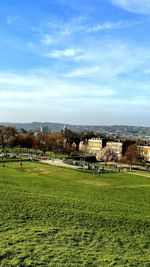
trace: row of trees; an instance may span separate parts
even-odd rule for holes
[[[49,150],[56,151],[64,151],[68,152],[73,150],[77,151],[78,150],[80,141],[91,137],[95,135],[93,134],[95,133],[86,131],[80,133],[80,134],[70,130],[71,129],[65,129],[64,131],[45,134],[40,133],[36,134],[32,132],[23,131],[17,131],[17,129],[12,127],[4,126],[0,126],[0,144],[3,149],[3,150],[7,147],[11,148],[15,147],[26,148],[39,149],[43,151],[44,153]]]
[[[43,151],[44,153],[48,150],[52,150],[58,148],[63,148],[64,144],[64,135],[61,133],[56,133],[44,134],[34,135],[31,133],[23,133],[18,132],[15,128],[3,126],[0,126],[0,144],[3,149],[3,150],[7,147],[11,148],[14,147],[26,148],[39,149]]]

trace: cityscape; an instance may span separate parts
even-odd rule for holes
[[[150,100],[150,0],[12,0],[0,0],[0,7],[0,194],[0,267],[150,267]]]

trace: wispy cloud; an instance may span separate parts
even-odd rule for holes
[[[144,22],[140,21],[133,22],[129,21],[125,21],[111,22],[107,21],[109,22],[101,23],[103,24],[98,24],[92,27],[88,27],[90,28],[86,31],[90,33],[91,31],[91,33],[94,32],[106,30],[113,30],[122,29],[135,26],[136,25],[142,24]]]
[[[115,94],[115,91],[111,88],[104,86],[98,86],[90,84],[73,84],[67,80],[57,78],[49,75],[49,74],[43,75],[43,71],[40,72],[33,72],[33,74],[18,74],[0,73],[0,95],[1,101],[6,100],[4,101],[11,100],[18,100],[22,99],[23,100],[28,99],[31,97],[35,99],[61,98],[72,98],[76,97],[77,98],[82,97],[80,98],[93,97],[107,97]]]
[[[90,34],[102,31],[107,31],[123,29],[133,27],[135,26],[144,23],[141,21],[127,21],[129,20],[121,21],[122,20],[116,21],[107,21],[103,23],[93,24],[89,23],[88,19],[86,18],[81,18],[79,17],[73,20],[72,20],[65,23],[60,23],[59,21],[51,22],[47,23],[47,30],[40,29],[39,31],[42,32],[41,35],[41,39],[40,41],[43,46],[52,46],[52,45],[61,43],[75,37],[77,35],[79,39],[80,34],[84,34],[86,39]],[[82,35],[81,36],[81,41],[82,39]]]
[[[78,55],[79,53],[80,55],[80,49],[66,49],[64,50],[54,50],[49,53],[46,53],[44,56],[48,57],[59,58],[65,57],[69,58],[70,57],[72,58]]]
[[[89,28],[87,31],[88,32],[95,32],[103,30],[107,30],[118,29],[124,26],[124,23],[121,21],[115,23],[113,22],[106,22],[102,24],[99,24]]]
[[[102,42],[98,42],[93,45],[85,44],[81,46],[80,53],[75,55],[73,59],[75,60],[73,65],[68,65],[68,68],[62,69],[59,73],[65,77],[72,78],[85,78],[89,79],[90,78],[95,77],[95,81],[99,80],[104,81],[107,83],[112,83],[116,78],[119,82],[125,79],[129,81],[130,85],[135,83],[135,81],[141,79],[141,78],[145,72],[145,81],[143,81],[143,88],[145,83],[147,83],[147,79],[149,79],[148,75],[148,71],[150,68],[149,60],[150,62],[150,49],[143,47],[139,47],[135,44],[130,45],[122,42],[113,41],[110,43],[107,39]]]
[[[101,70],[99,66],[93,66],[95,67],[83,68],[79,68],[72,71],[64,74],[63,76],[66,77],[89,77],[94,76],[99,73],[100,73]]]
[[[119,86],[119,91],[123,92],[126,88],[126,85],[119,84],[111,82],[103,85],[100,83],[92,83],[87,81],[83,83],[78,81],[73,83],[71,80],[52,75],[47,70],[41,69],[37,70],[30,70],[30,72],[24,73],[8,73],[0,72],[0,100],[1,98],[0,113],[2,117],[4,113],[6,119],[10,120],[12,110],[12,120],[17,119],[16,120],[21,121],[24,113],[24,120],[29,121],[34,121],[38,114],[38,120],[63,121],[74,123],[90,123],[98,123],[97,118],[99,117],[101,122],[107,124],[107,116],[109,123],[112,115],[113,123],[115,122],[113,118],[117,121],[125,122],[125,114],[131,113],[130,118],[135,116],[140,108],[148,109],[149,105],[149,98],[143,93],[139,92],[136,97],[130,93],[126,98],[117,92],[117,86]],[[104,114],[104,117],[102,119],[100,114]],[[34,111],[36,111],[36,117]],[[115,118],[117,113],[117,119]]]
[[[6,22],[8,25],[12,25],[18,23],[20,20],[19,16],[15,15],[7,15],[6,18]]]
[[[49,34],[44,34],[46,35],[42,36],[41,43],[42,44],[46,46],[48,46],[54,44],[56,41],[56,37],[53,36]]]
[[[87,31],[88,28],[86,24],[87,23],[86,18],[82,17],[77,17],[64,22],[63,22],[59,20],[51,20],[45,24],[40,26],[40,28],[33,28],[33,31],[36,32],[40,32],[41,36],[41,40],[40,41],[42,45],[48,46],[53,44],[57,44],[63,41],[66,41],[66,39],[70,38],[74,35]]]
[[[59,78],[50,74],[43,70],[39,71],[34,70],[29,73],[24,74],[12,73],[0,73],[0,94],[1,102],[6,103],[8,101],[12,103],[16,103],[25,102],[28,107],[26,100],[31,99],[39,103],[52,101],[57,105],[57,101],[62,100],[69,102],[78,99],[78,103],[86,101],[88,105],[90,102],[93,106],[95,102],[96,105],[102,104],[105,105],[115,105],[119,106],[124,105],[140,105],[140,106],[149,104],[149,99],[148,97],[149,93],[147,90],[147,97],[144,92],[145,91],[140,90],[140,85],[136,84],[136,88],[139,92],[136,97],[131,95],[123,98],[121,94],[119,95],[115,87],[118,86],[117,83],[109,85],[110,84],[94,84],[86,82],[84,83],[78,81],[78,83],[73,83],[67,79]],[[124,90],[126,85],[120,85],[119,90]]]
[[[122,8],[130,12],[137,13],[146,14],[150,14],[150,1],[148,0],[109,0],[112,2]]]

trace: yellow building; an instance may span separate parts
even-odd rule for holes
[[[86,141],[81,141],[79,145],[79,149],[80,151],[87,152],[88,140],[84,140]]]
[[[119,158],[122,156],[123,144],[122,142],[116,142],[110,141],[106,143],[106,147],[114,152],[117,156]]]
[[[102,149],[102,140],[99,138],[91,138],[91,139],[84,141],[80,142],[79,149],[88,153],[95,155]]]
[[[88,144],[87,149],[89,153],[94,154],[96,155],[102,148],[102,140],[99,138],[92,138],[88,140]]]
[[[150,162],[150,146],[138,146],[140,155],[145,161]]]

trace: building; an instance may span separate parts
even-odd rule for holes
[[[118,142],[110,141],[106,143],[106,147],[115,153],[117,157],[118,158],[122,157],[123,143],[122,142]]]
[[[42,126],[40,128],[40,132],[43,134],[48,134],[49,130],[47,125]]]
[[[85,141],[81,141],[79,145],[79,150],[85,152],[87,152],[88,140],[83,140]]]
[[[88,142],[87,151],[92,154],[97,154],[102,148],[102,140],[99,138],[92,138],[88,140]]]
[[[150,146],[138,146],[139,150],[139,155],[140,153],[141,158],[147,162],[150,162]]]
[[[96,155],[102,148],[102,140],[99,138],[93,138],[80,142],[79,149],[90,154]]]

